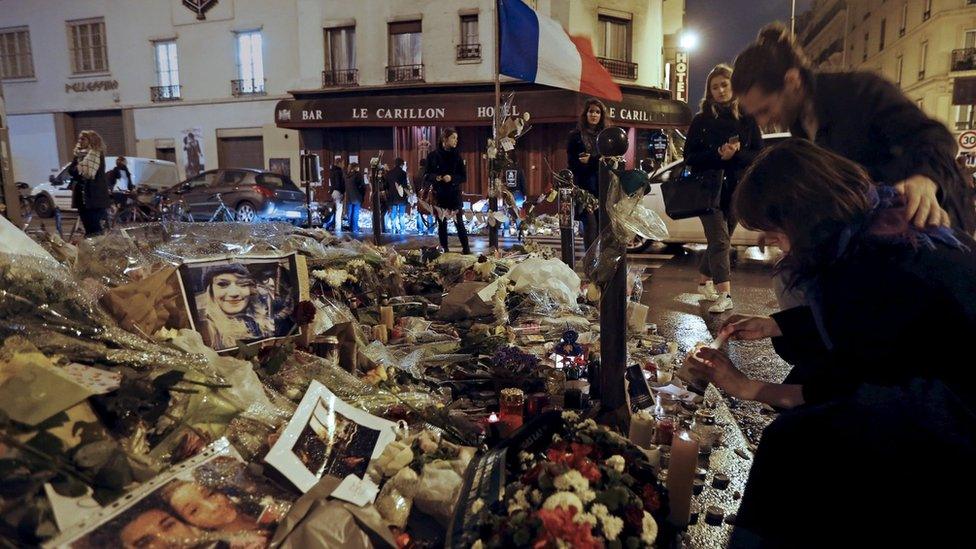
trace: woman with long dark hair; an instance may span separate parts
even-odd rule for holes
[[[801,383],[778,384],[749,379],[720,351],[705,348],[687,360],[693,373],[740,399],[755,400],[787,410],[764,431],[736,523],[740,543],[753,547],[756,536],[771,546],[831,546],[833,533],[843,531],[845,544],[854,545],[863,538],[875,546],[891,535],[901,544],[914,535],[942,535],[951,527],[944,518],[955,511],[952,493],[970,493],[976,486],[976,477],[960,473],[976,462],[976,379],[963,348],[951,355],[941,352],[971,339],[976,330],[976,242],[964,232],[946,227],[917,228],[904,216],[904,196],[889,186],[875,185],[861,167],[806,140],[791,139],[761,152],[746,173],[733,199],[742,225],[763,232],[768,242],[781,248],[785,254],[779,267],[788,286],[802,291],[807,305],[765,317],[739,317],[722,328],[722,335],[749,340],[771,337],[780,354],[799,351],[822,358],[817,369],[807,372]],[[913,517],[907,524],[891,508],[893,502],[902,501]],[[836,528],[823,529],[824,521],[836,524]]]
[[[107,213],[112,201],[105,171],[105,147],[100,134],[90,130],[83,130],[79,135],[68,171],[73,178],[72,199],[72,207],[77,209],[87,237],[97,236],[102,232],[107,221]]]
[[[576,128],[569,135],[567,146],[567,157],[568,165],[574,176],[575,185],[594,196],[599,198],[599,184],[598,177],[600,156],[597,150],[596,140],[599,133],[604,129],[613,125],[608,118],[606,106],[599,99],[591,98],[586,100]],[[599,230],[597,212],[578,209],[577,216],[581,223],[586,250],[595,241]]]
[[[761,131],[753,118],[740,112],[738,102],[732,91],[732,68],[721,63],[713,68],[707,78],[700,111],[691,122],[684,150],[686,165],[693,170],[723,170],[723,183],[719,211],[700,217],[707,242],[707,249],[700,262],[699,292],[703,301],[716,301],[708,310],[712,313],[721,313],[732,309],[730,268],[731,236],[737,224],[731,205],[731,198],[740,175],[755,157],[762,146]]]
[[[444,253],[449,252],[449,244],[447,224],[449,219],[453,218],[462,249],[462,254],[471,254],[462,212],[463,208],[461,189],[467,178],[465,163],[457,151],[458,133],[452,128],[444,128],[437,149],[429,154],[426,163],[425,179],[432,187],[435,203],[439,240]]]

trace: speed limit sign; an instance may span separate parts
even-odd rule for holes
[[[958,140],[959,145],[962,150],[972,150],[976,149],[976,131],[965,131],[959,135]]]

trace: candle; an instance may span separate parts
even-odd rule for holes
[[[388,343],[388,327],[384,324],[378,324],[373,327],[373,338],[378,341],[384,344],[384,345]]]
[[[392,331],[394,327],[395,320],[394,318],[393,307],[389,305],[382,305],[379,307],[380,323],[385,325],[387,329]]]
[[[489,441],[492,443],[496,442],[501,439],[500,420],[499,415],[492,411],[487,420],[488,434]]]
[[[500,423],[502,427],[502,434],[508,436],[523,425],[524,395],[522,389],[512,388],[506,388],[501,391],[500,398]]]
[[[674,419],[669,417],[659,417],[656,422],[655,429],[654,444],[665,445],[671,443],[675,432],[675,426]]]
[[[631,416],[629,435],[629,440],[636,445],[646,449],[652,447],[655,425],[655,421],[651,414],[643,410]]]
[[[691,499],[699,452],[697,439],[688,431],[682,430],[673,436],[667,484],[670,501],[670,512],[669,521],[674,525],[680,528],[688,525],[690,518]]]

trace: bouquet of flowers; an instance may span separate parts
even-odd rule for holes
[[[476,500],[473,511],[485,514],[476,547],[590,548],[653,547],[658,534],[658,520],[667,516],[666,492],[654,475],[643,453],[621,436],[597,424],[592,419],[582,420],[575,412],[563,412],[561,429],[539,451],[519,453],[517,471],[510,471],[503,501],[492,503]]]

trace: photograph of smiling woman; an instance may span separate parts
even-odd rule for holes
[[[202,337],[205,344],[218,351],[236,348],[242,342],[251,342],[289,335],[295,326],[290,314],[297,301],[294,256],[272,258],[235,258],[188,263],[181,267],[180,272],[193,327]]]

